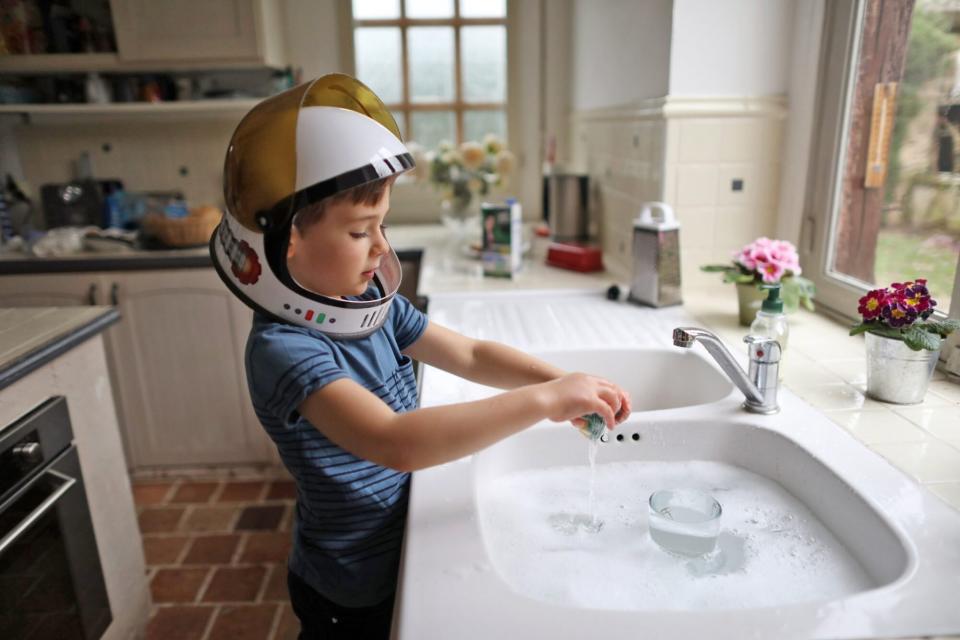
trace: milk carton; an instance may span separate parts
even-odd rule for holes
[[[485,276],[510,278],[521,269],[522,261],[522,214],[521,205],[512,197],[504,204],[482,203],[481,208],[482,236],[482,258],[483,272]]]

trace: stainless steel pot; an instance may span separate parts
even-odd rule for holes
[[[552,174],[545,177],[547,185],[546,203],[548,214],[547,218],[553,240],[560,241],[584,241],[589,239],[590,229],[589,200],[589,179],[587,175],[573,174]]]

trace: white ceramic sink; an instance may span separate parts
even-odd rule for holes
[[[730,394],[734,387],[721,370],[708,361],[709,355],[684,349],[626,347],[622,348],[584,349],[536,353],[539,358],[568,371],[580,371],[600,376],[619,383],[630,395],[634,411],[647,411],[685,407],[719,400]]]
[[[588,442],[572,426],[544,421],[475,455],[413,474],[394,634],[400,640],[431,638],[637,638],[843,638],[896,637],[960,633],[960,513],[951,509],[786,389],[781,389],[779,415],[751,415],[740,408],[743,398],[699,347],[687,354],[671,346],[671,328],[697,324],[680,308],[654,310],[605,301],[600,292],[527,292],[431,296],[431,319],[469,334],[507,342],[562,366],[607,376],[631,391],[637,411],[598,448],[593,507],[589,500]],[[681,484],[711,491],[725,508],[719,548],[710,564],[667,556],[649,541],[644,508],[651,489]],[[421,402],[425,406],[485,397],[494,391],[426,367]],[[557,526],[592,510],[605,525],[597,534]],[[727,345],[739,357],[740,345]]]
[[[633,421],[600,446],[594,470],[587,465],[587,442],[577,431],[561,426],[533,429],[504,440],[474,457],[475,504],[486,556],[495,573],[518,594],[565,607],[643,611],[738,610],[828,600],[852,595],[892,583],[908,570],[908,553],[895,528],[830,469],[780,433],[731,421],[664,420],[654,423]],[[658,488],[692,487],[712,494],[724,510],[718,551],[705,558],[691,560],[666,553],[648,537],[647,497]],[[602,524],[599,531],[584,529],[594,518]],[[594,500],[588,498],[591,480],[594,485]]]

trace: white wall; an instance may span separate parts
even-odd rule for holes
[[[663,96],[667,93],[670,68],[671,24],[674,0],[574,0],[572,46],[572,109],[579,110],[623,105],[646,98]]]
[[[673,4],[672,27],[673,38],[670,49],[669,95],[674,96],[766,96],[786,93],[789,82],[789,63],[795,0],[675,0]]]
[[[288,61],[293,67],[302,69],[302,77],[304,81],[329,73],[346,71],[345,61],[341,60],[340,25],[341,16],[335,0],[284,0],[284,23],[286,51]]]

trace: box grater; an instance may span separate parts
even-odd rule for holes
[[[639,216],[634,221],[632,253],[632,277],[630,289],[629,300],[636,303],[657,307],[681,304],[681,283],[679,237],[679,225],[670,206],[661,202],[649,202],[644,204]],[[655,216],[655,211],[660,214]]]

